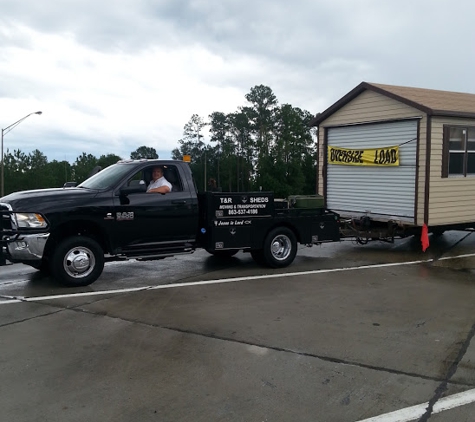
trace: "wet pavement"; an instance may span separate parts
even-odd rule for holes
[[[0,372],[0,404],[4,420],[27,421],[358,421],[370,418],[374,421],[472,421],[475,402],[475,345],[471,342],[475,329],[474,299],[475,235],[468,232],[448,232],[441,237],[431,237],[431,247],[423,254],[418,239],[398,239],[394,244],[377,242],[362,246],[350,241],[300,249],[295,262],[287,269],[273,270],[257,266],[248,254],[240,253],[225,262],[203,252],[157,261],[108,263],[100,280],[85,288],[64,288],[32,268],[21,265],[0,266]],[[407,410],[409,416],[387,414],[422,404],[422,410]],[[465,405],[454,405],[458,393],[468,395]]]

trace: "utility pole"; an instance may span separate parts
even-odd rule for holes
[[[207,183],[207,161],[206,150],[206,146],[205,144],[204,151],[204,191],[206,191]]]

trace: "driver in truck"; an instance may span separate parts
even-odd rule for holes
[[[152,175],[152,180],[149,185],[147,189],[147,193],[160,193],[164,194],[172,191],[172,185],[166,179],[163,174],[164,172],[163,167],[158,166],[153,168]]]

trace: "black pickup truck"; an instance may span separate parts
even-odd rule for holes
[[[119,259],[152,260],[193,252],[200,247],[219,257],[229,257],[241,250],[249,252],[256,261],[274,268],[287,266],[294,260],[297,250],[297,243],[308,245],[340,239],[338,215],[322,208],[292,208],[292,201],[276,200],[271,192],[207,192],[198,194],[189,165],[184,162],[172,160],[125,160],[105,168],[77,186],[16,192],[0,199],[0,265],[10,262],[26,264],[45,272],[50,272],[54,278],[68,286],[83,286],[93,283],[102,273],[105,261]],[[163,166],[165,178],[172,184],[171,192],[165,194],[145,192],[152,177],[152,169],[157,166]]]

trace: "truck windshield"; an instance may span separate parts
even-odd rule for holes
[[[130,166],[122,164],[114,164],[107,167],[103,170],[97,173],[77,186],[81,188],[92,189],[99,189],[97,190],[106,189],[112,187],[118,183],[130,170]]]

